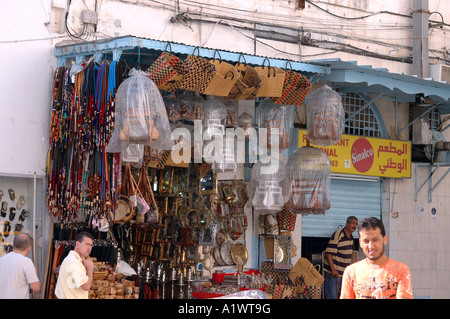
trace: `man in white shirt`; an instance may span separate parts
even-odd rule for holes
[[[87,232],[79,232],[75,238],[75,248],[66,256],[61,265],[55,290],[55,294],[58,299],[88,299],[89,291],[91,287],[93,278],[93,261],[88,258],[91,252],[93,245],[93,236]]]
[[[28,234],[24,233],[20,233],[15,236],[13,243],[13,251],[0,258],[0,299],[29,299],[30,295],[29,289],[35,292],[39,292],[40,290],[41,284],[32,261],[30,258],[26,257],[30,252],[33,242],[33,238]]]

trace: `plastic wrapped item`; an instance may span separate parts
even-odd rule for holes
[[[197,92],[196,91],[194,95],[192,98],[192,120],[204,120],[205,116],[205,110],[204,112],[205,103],[206,103],[204,98]]]
[[[292,106],[286,105],[280,105],[274,104],[270,98],[266,98],[259,104],[258,117],[258,125],[259,129],[263,128],[267,130],[267,133],[261,137],[267,139],[262,141],[262,145],[267,145],[267,148],[271,148],[277,145],[272,143],[278,143],[278,148],[281,150],[287,149],[290,145],[292,130],[294,126],[294,122]]]
[[[259,161],[253,166],[251,176],[251,184],[252,204],[254,208],[258,213],[269,214],[275,214],[283,208],[288,189],[286,181],[287,174],[286,173],[286,167],[284,163],[276,159],[272,159],[267,163],[262,163]]]
[[[253,127],[254,121],[253,123],[253,118],[249,113],[245,112],[243,112],[238,118],[238,126],[244,130],[244,131],[248,128],[249,128]]]
[[[115,123],[114,130],[107,147],[106,152],[120,152],[126,149],[129,144],[137,144],[150,145],[155,148],[163,150],[170,150],[173,146],[170,127],[163,99],[157,86],[148,78],[144,72],[133,69],[129,73],[129,77],[121,83],[116,92],[115,105]]]
[[[208,96],[205,106],[205,117],[204,124],[206,132],[209,136],[216,135],[225,135],[225,121],[227,113],[225,105],[223,99],[214,97],[212,96]]]
[[[226,99],[225,103],[226,109],[227,110],[226,121],[226,126],[229,127],[236,127],[238,123],[238,104],[237,100]]]
[[[310,93],[307,97],[306,107],[307,117],[307,136],[309,141],[313,144],[323,146],[335,145],[341,138],[345,122],[345,112],[342,104],[342,100],[341,96],[327,85],[323,85],[323,86]]]
[[[187,91],[183,91],[177,98],[180,104],[180,119],[183,120],[192,120],[192,109],[193,103],[192,98],[188,92]]]
[[[121,152],[121,159],[123,164],[125,164],[130,163],[133,167],[137,168],[141,168],[144,154],[144,145],[140,144],[129,144],[127,148]]]
[[[223,139],[223,148],[218,156],[216,156],[214,161],[212,164],[212,170],[216,173],[231,172],[235,172],[237,167],[236,154],[234,143],[234,136],[227,136],[225,135]]]
[[[172,95],[168,95],[163,98],[165,105],[169,121],[175,123],[180,119],[180,105],[179,101],[174,94],[170,94]]]
[[[317,148],[306,146],[294,151],[290,157],[286,166],[288,174],[288,180],[290,187],[289,196],[286,205],[287,210],[292,213],[305,215],[312,214],[324,214],[331,206],[329,199],[331,180],[331,168],[329,159],[325,152]]]

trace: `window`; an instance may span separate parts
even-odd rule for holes
[[[358,135],[372,137],[383,137],[382,129],[379,123],[379,118],[374,110],[375,106],[372,104],[366,107],[365,107],[368,101],[364,96],[354,93],[341,93],[343,106],[346,113],[346,121],[344,129],[344,134]]]

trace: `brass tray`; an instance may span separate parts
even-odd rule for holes
[[[231,255],[233,262],[237,265],[244,265],[248,260],[248,253],[247,249],[245,245],[241,243],[236,243],[232,246],[231,251]]]

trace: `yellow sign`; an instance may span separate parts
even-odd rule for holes
[[[324,151],[330,159],[331,171],[335,173],[342,173],[385,177],[400,178],[411,178],[411,142],[377,138],[349,135],[343,135],[337,144],[325,147],[309,144]],[[298,147],[306,146],[307,138],[307,130],[299,130]]]

